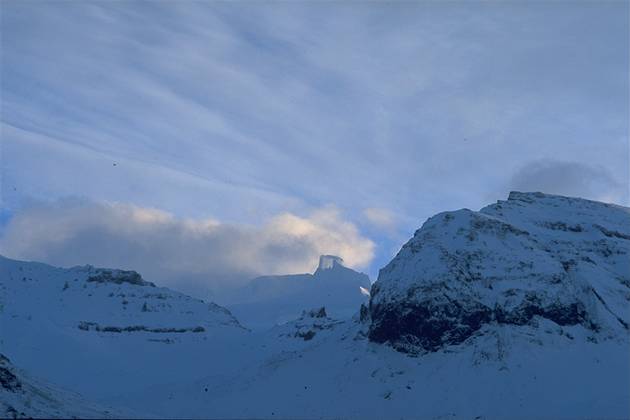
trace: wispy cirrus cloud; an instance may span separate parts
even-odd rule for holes
[[[389,231],[393,230],[396,226],[398,222],[394,213],[387,209],[381,208],[375,208],[367,208],[363,210],[363,216],[369,223],[377,228],[382,229]]]

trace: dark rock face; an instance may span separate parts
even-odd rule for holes
[[[302,315],[303,319],[304,317],[317,318],[324,318],[328,317],[326,312],[325,307],[320,307],[322,308],[309,310],[307,311],[303,311]]]
[[[316,334],[316,332],[312,330],[309,330],[305,332],[298,331],[296,334],[296,337],[300,337],[304,339],[304,341],[308,341],[312,339]]]
[[[360,321],[362,322],[366,322],[369,320],[370,314],[368,307],[366,305],[362,304],[360,308]]]
[[[556,302],[546,306],[536,294],[529,294],[518,307],[507,309],[498,305],[493,308],[467,298],[457,300],[448,298],[427,300],[416,304],[390,305],[375,305],[370,308],[372,320],[368,336],[371,341],[381,343],[389,343],[400,352],[413,353],[420,351],[436,351],[446,346],[459,344],[475,334],[484,324],[491,323],[521,326],[530,324],[536,316],[546,318],[561,326],[582,325],[591,330],[598,331],[598,325],[591,320],[582,302],[561,303]]]
[[[4,356],[0,353],[0,387],[11,392],[16,392],[20,391],[22,387],[21,383],[17,377],[10,368],[10,364],[9,359]]]
[[[552,304],[546,307],[541,304],[540,300],[535,294],[531,294],[515,309],[508,311],[501,307],[497,306],[493,312],[493,319],[498,323],[504,324],[523,325],[529,324],[536,315],[550,320],[561,326],[574,325],[580,324],[590,329],[596,330],[598,326],[589,320],[588,314],[582,302],[574,302],[566,304],[558,303]]]
[[[83,321],[79,323],[78,328],[84,331],[111,332],[117,333],[130,332],[140,332],[163,333],[183,333],[190,332],[197,333],[206,332],[205,328],[200,326],[185,328],[174,328],[170,327],[166,328],[152,328],[140,325],[123,327],[113,326],[101,326],[97,323]]]
[[[376,305],[370,308],[373,321],[370,327],[368,336],[371,341],[381,343],[390,342],[395,349],[404,352],[414,352],[414,349],[419,348],[429,351],[434,351],[446,345],[457,344],[461,343],[481,328],[482,324],[490,321],[493,316],[492,310],[484,305],[469,301],[464,304],[455,301],[445,302],[438,302],[427,300],[418,304],[402,305]]]
[[[153,283],[143,280],[140,274],[135,271],[100,269],[93,269],[94,274],[90,275],[87,280],[88,282],[107,283],[112,283],[117,284],[128,283],[134,285],[156,287]]]

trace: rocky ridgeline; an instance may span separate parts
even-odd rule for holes
[[[135,271],[130,271],[114,269],[95,268],[91,266],[87,266],[86,269],[88,271],[89,275],[86,282],[107,283],[117,284],[119,285],[125,283],[138,286],[144,286],[155,287],[154,283],[146,281],[142,278],[140,274]]]
[[[183,328],[165,327],[153,328],[142,325],[136,325],[123,327],[117,326],[102,326],[97,323],[83,321],[78,324],[78,329],[85,331],[110,332],[116,333],[131,332],[169,333],[183,333],[190,332],[197,333],[206,332],[205,328],[200,326]]]
[[[500,201],[477,212],[466,209],[441,213],[427,220],[387,266],[380,271],[378,280],[372,288],[369,311],[363,310],[362,318],[369,321],[369,337],[371,341],[390,344],[398,350],[411,353],[436,351],[446,346],[460,344],[479,332],[483,326],[500,324],[518,326],[533,325],[541,317],[562,326],[579,326],[602,337],[627,336],[630,320],[630,209],[587,200],[534,193],[520,193],[512,192],[507,201]]]
[[[163,287],[158,287],[145,279],[137,272],[116,269],[98,268],[88,265],[64,269],[37,263],[18,261],[0,257],[0,289],[4,306],[0,314],[0,320],[7,331],[20,330],[38,325],[38,320],[44,319],[59,327],[77,332],[122,333],[143,333],[136,335],[148,338],[152,336],[144,333],[159,334],[174,333],[181,337],[192,337],[200,334],[181,334],[192,333],[212,334],[244,329],[228,310],[214,303],[203,301]],[[24,321],[27,326],[17,326]],[[100,334],[103,338],[113,336]]]

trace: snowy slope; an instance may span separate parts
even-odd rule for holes
[[[527,333],[516,331],[514,326],[502,326],[487,331],[480,338],[440,351],[412,358],[387,346],[371,342],[366,338],[367,328],[357,321],[307,320],[308,316],[275,328],[258,339],[258,352],[245,361],[240,372],[219,378],[211,376],[175,387],[151,389],[152,394],[168,397],[155,399],[154,410],[169,417],[214,418],[278,418],[285,419],[342,418],[365,419],[401,418],[526,419],[626,418],[630,404],[627,347],[611,341],[591,342],[585,339],[585,332],[578,327],[559,333],[557,325],[543,322],[536,327],[526,327]],[[138,395],[120,401],[133,407],[131,399],[142,400]],[[308,331],[317,331],[311,339],[303,339]]]
[[[137,417],[133,413],[120,411],[88,402],[79,395],[68,391],[62,390],[48,383],[31,377],[12,365],[9,359],[0,354],[0,418],[119,418],[124,417],[128,418]]]
[[[255,329],[267,329],[297,318],[304,309],[325,306],[328,313],[335,317],[344,319],[349,318],[356,312],[361,304],[367,302],[370,285],[368,276],[345,267],[341,258],[324,254],[320,259],[319,266],[313,274],[304,274],[277,276],[265,276],[254,279],[239,294],[239,303],[228,305],[229,310],[246,326]]]
[[[201,301],[166,288],[160,288],[145,280],[136,272],[85,266],[68,269],[56,268],[43,264],[14,261],[0,256],[0,275],[2,279],[2,295],[5,306],[3,316],[18,319],[38,316],[32,312],[34,305],[49,322],[63,328],[79,328],[83,324],[95,324],[114,327],[143,326],[149,329],[164,328],[211,331],[215,329],[239,327],[238,321],[226,310],[214,304]]]
[[[81,393],[91,399],[105,400],[111,395],[143,389],[149,384],[165,383],[194,377],[202,354],[214,361],[205,372],[222,369],[221,359],[238,353],[230,349],[230,345],[216,346],[216,341],[228,343],[231,338],[249,334],[226,309],[147,282],[135,272],[95,268],[90,266],[63,269],[37,263],[16,261],[0,257],[0,330],[0,351],[10,358],[14,364],[29,373]],[[173,360],[173,370],[164,364]],[[180,360],[182,353],[187,357]]]

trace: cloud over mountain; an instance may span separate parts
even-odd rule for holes
[[[329,207],[316,210],[304,217],[289,213],[278,214],[259,226],[225,223],[212,219],[182,219],[164,211],[121,203],[106,203],[66,198],[57,202],[32,206],[15,215],[10,221],[0,242],[0,251],[5,255],[17,258],[37,260],[64,266],[89,263],[95,265],[137,269],[147,278],[163,284],[185,289],[210,290],[220,293],[222,288],[239,285],[257,275],[309,272],[316,266],[319,255],[328,253],[342,256],[349,266],[360,268],[368,265],[373,256],[374,244],[360,233],[354,224],[344,220],[337,208]]]
[[[395,227],[397,222],[396,217],[392,212],[387,209],[383,208],[370,207],[363,210],[362,214],[365,219],[371,224],[378,228],[386,230],[393,230]]]

